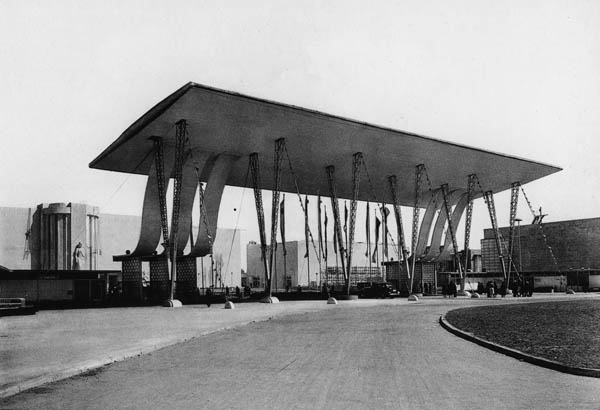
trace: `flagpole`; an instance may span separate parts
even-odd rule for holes
[[[284,277],[285,288],[287,289],[287,253],[285,239],[285,194],[283,194],[282,200],[280,204],[280,230],[282,245],[283,257],[284,269],[284,273],[283,277]]]
[[[327,225],[328,221],[326,207],[324,204],[324,210],[325,214],[324,225],[325,253],[324,257],[325,263],[325,272],[326,278],[325,276],[325,281],[329,286],[329,278],[327,262],[328,258],[328,246]]]
[[[381,272],[380,267],[379,248],[381,248],[383,247],[383,243],[382,246],[376,246],[376,261],[378,276],[380,276]],[[376,216],[376,209],[375,208],[374,212]],[[376,208],[378,207],[374,207]],[[377,234],[376,236],[378,236]],[[377,240],[378,242],[378,239]]]
[[[322,263],[322,254],[323,240],[322,236],[321,213],[321,197],[319,193],[318,198],[318,235],[319,247],[318,252],[319,274],[319,289],[321,289],[322,283],[322,276],[323,274],[321,261]]]
[[[370,231],[370,215],[369,202],[367,202],[366,215],[366,227],[367,231],[366,235],[367,239],[367,252],[369,264],[369,281],[373,280],[372,279],[372,267],[371,252]]]
[[[308,202],[308,197],[306,194],[305,199],[305,236],[306,248],[307,266],[308,288],[309,290],[311,285],[310,276],[310,253],[308,241],[308,206],[309,200]]]

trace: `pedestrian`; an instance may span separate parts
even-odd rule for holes
[[[449,291],[450,295],[453,295],[456,299],[457,295],[457,287],[455,282],[453,280],[450,284],[450,288]]]
[[[239,286],[236,286],[235,291],[236,289],[236,296],[239,300],[241,297],[241,290]]]
[[[322,288],[322,292],[325,297],[329,298],[330,296],[329,289],[327,283],[323,283]]]
[[[486,286],[487,288],[487,297],[490,298],[494,297],[494,283],[490,280],[490,282],[489,280]]]
[[[531,297],[533,293],[533,282],[529,280],[525,281],[524,292],[527,297]]]
[[[213,295],[213,293],[211,288],[208,288],[205,293],[206,304],[209,309],[211,305],[212,293]]]

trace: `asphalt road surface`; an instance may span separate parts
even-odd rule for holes
[[[205,335],[147,354],[112,364],[90,373],[35,388],[0,401],[0,409],[370,409],[600,409],[600,379],[569,375],[531,365],[488,350],[456,337],[438,326],[439,316],[455,306],[466,304],[440,299],[411,304],[401,301],[378,301],[365,304],[348,302],[308,312],[279,317]]]

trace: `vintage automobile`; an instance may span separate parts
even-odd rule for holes
[[[396,297],[400,296],[399,292],[395,289],[388,283],[371,283],[370,285],[362,287],[360,291],[360,298],[379,298]]]

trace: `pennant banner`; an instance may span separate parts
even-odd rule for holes
[[[324,259],[326,263],[328,259],[328,238],[327,231],[328,219],[326,207],[324,204],[324,239],[325,243],[324,250]]]
[[[308,258],[309,256],[309,240],[308,213],[308,206],[309,200],[308,202],[308,197],[306,194],[305,199],[305,236],[306,252],[304,256],[304,258]]]
[[[388,256],[388,232],[387,221],[389,213],[390,212],[385,205],[382,205],[381,209],[382,215],[382,221],[383,225],[382,229],[383,245],[383,254],[386,259]]]
[[[322,200],[321,202],[321,197],[319,194],[318,199],[318,239],[319,245],[320,255],[324,255],[323,246],[322,223],[322,217],[321,206]]]
[[[338,250],[337,246],[338,248],[337,230],[337,224],[335,218],[334,219],[333,240],[333,246],[334,252],[337,256]]]
[[[369,258],[369,252],[371,240],[370,239],[370,207],[369,202],[367,202],[366,211],[366,222],[365,226],[366,230],[366,235],[367,247],[365,253],[365,257]]]
[[[285,200],[285,193],[282,200],[280,204],[280,229],[282,246],[283,254],[285,255],[287,254],[286,250],[285,239],[285,212],[284,214],[285,206],[284,202]]]
[[[381,223],[381,221],[377,217],[376,215],[375,222],[375,246],[374,251],[372,257],[372,262],[376,263],[377,259],[378,247],[379,235],[379,231]]]

